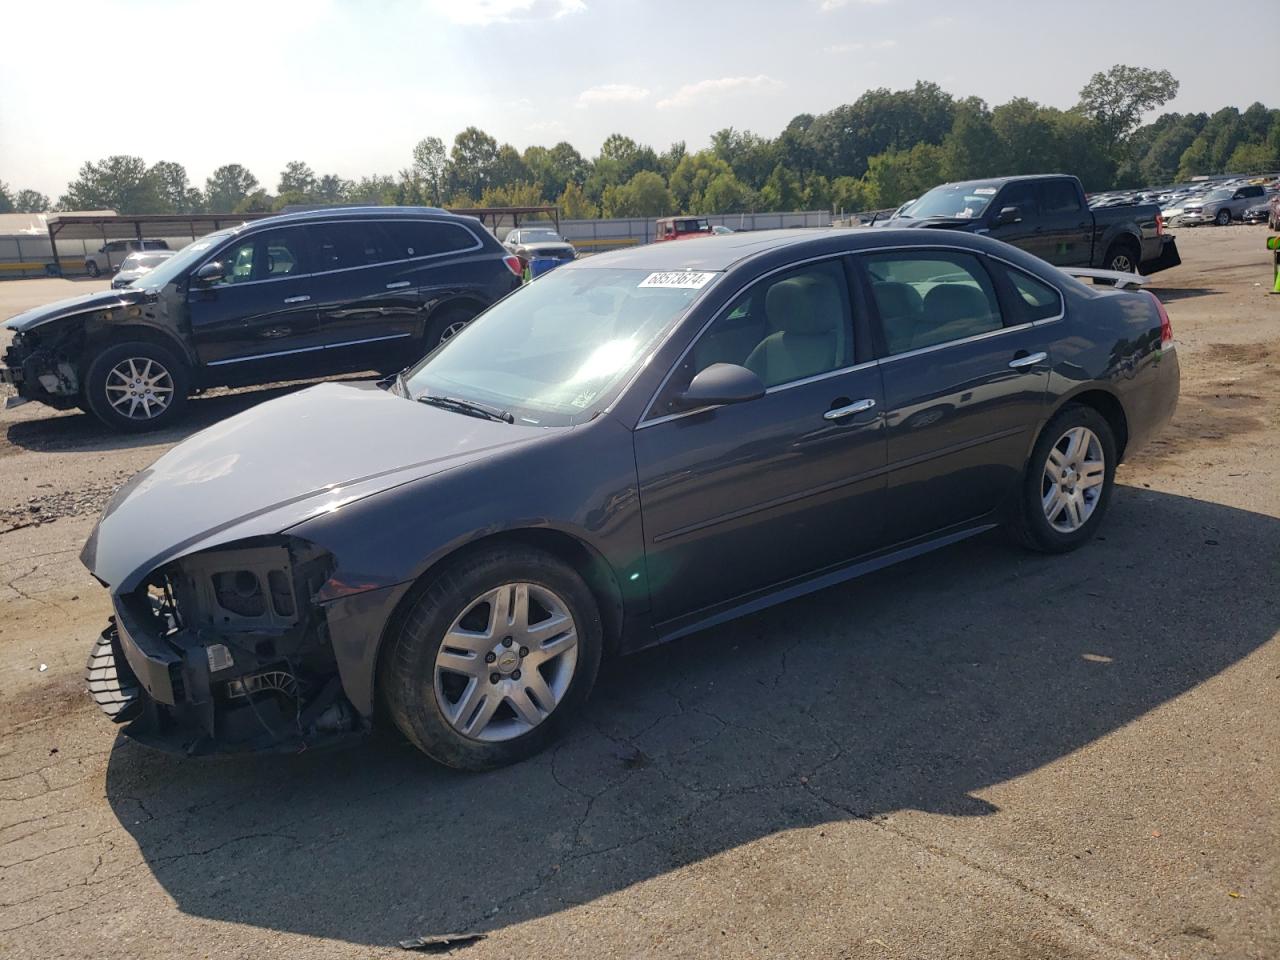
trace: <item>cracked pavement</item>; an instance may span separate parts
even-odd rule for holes
[[[1025,958],[1273,958],[1280,955],[1280,462],[1274,443],[1280,411],[1275,325],[1280,303],[1252,285],[1269,275],[1261,231],[1245,227],[1180,234],[1185,266],[1157,278],[1171,313],[1183,368],[1183,403],[1169,433],[1118,473],[1121,486],[1101,538],[1070,558],[1031,556],[990,535],[607,666],[584,719],[556,748],[519,767],[479,776],[439,769],[389,734],[353,750],[192,763],[123,744],[81,691],[79,671],[108,610],[104,594],[76,561],[92,518],[78,510],[0,534],[0,957],[393,957],[408,936],[480,932],[488,937],[451,955],[475,957]],[[104,437],[80,414],[55,415],[27,406],[0,423],[0,516],[110,484],[147,464],[184,431],[147,438]],[[225,393],[193,402],[198,425],[279,391]]]

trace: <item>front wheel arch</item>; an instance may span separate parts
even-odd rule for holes
[[[392,641],[419,600],[444,569],[474,554],[505,545],[532,548],[546,552],[569,565],[586,583],[597,603],[603,631],[604,658],[615,656],[620,649],[623,623],[623,605],[621,589],[609,563],[595,548],[569,533],[551,528],[518,528],[484,536],[461,545],[438,558],[418,574],[412,585],[400,598],[381,631],[374,660],[371,697],[375,715],[385,721],[382,674],[385,656],[392,646]]]

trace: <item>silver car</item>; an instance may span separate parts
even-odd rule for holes
[[[169,250],[169,244],[164,239],[129,239],[108,241],[95,252],[86,254],[84,265],[89,277],[97,277],[103,273],[115,272],[131,253],[142,251]]]
[[[148,250],[134,252],[128,255],[121,264],[111,283],[113,289],[123,288],[130,285],[136,280],[144,276],[166,260],[174,256],[174,252],[169,250]]]
[[[1212,223],[1222,226],[1228,225],[1234,220],[1242,220],[1247,209],[1262,201],[1266,192],[1261,185],[1243,185],[1212,190],[1200,200],[1186,203],[1176,221],[1181,225]]]

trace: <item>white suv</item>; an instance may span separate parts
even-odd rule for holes
[[[161,239],[130,239],[106,242],[97,252],[87,255],[85,259],[85,271],[93,278],[104,272],[114,273],[127,256],[133,252],[147,250],[170,250],[168,243]]]

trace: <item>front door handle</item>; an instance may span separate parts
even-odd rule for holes
[[[406,281],[395,282],[386,284],[386,289],[397,289],[409,287],[411,285],[411,281],[405,280]]]
[[[867,398],[847,405],[826,411],[823,415],[824,419],[833,421],[845,418],[874,408],[876,404],[875,399]]]
[[[1009,362],[1008,366],[1013,369],[1022,369],[1035,366],[1047,360],[1048,356],[1046,352],[1037,352],[1018,357]]]
[[[310,295],[301,295],[283,299],[283,303],[288,304],[300,303],[309,301],[311,299]]]

